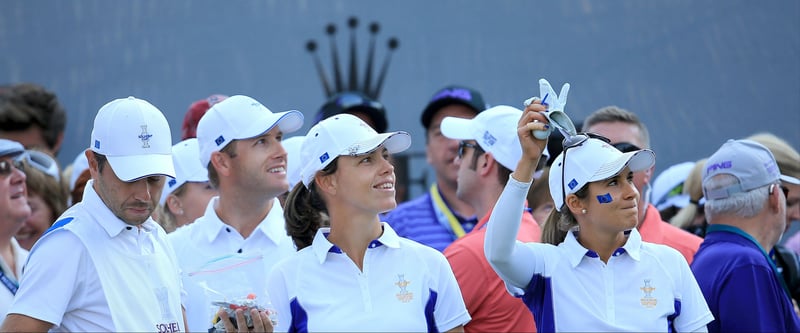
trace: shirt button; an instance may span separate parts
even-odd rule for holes
[[[242,253],[243,252],[242,249],[240,249],[236,252],[238,253]]]
[[[226,232],[231,232],[230,228],[228,227],[226,227]]]

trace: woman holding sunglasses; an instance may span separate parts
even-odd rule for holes
[[[536,139],[532,131],[548,130],[550,126],[543,114],[546,109],[539,101],[528,106],[519,122],[518,131],[523,150],[523,157],[512,174],[489,220],[485,245],[486,256],[511,293],[522,298],[532,312],[540,332],[559,331],[706,331],[706,326],[713,318],[685,259],[676,251],[665,246],[643,242],[636,229],[638,193],[632,181],[632,173],[652,166],[656,156],[648,149],[623,153],[596,136],[583,133],[565,137],[562,153],[557,156],[549,172],[550,192],[556,207],[543,226],[543,243],[522,243],[514,241],[521,217],[523,205],[539,158],[546,145],[546,140]]]

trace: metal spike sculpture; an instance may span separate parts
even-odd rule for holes
[[[331,57],[333,72],[333,82],[329,81],[323,65],[317,52],[317,43],[313,40],[309,40],[306,45],[306,49],[312,56],[318,74],[327,98],[344,91],[359,91],[377,101],[387,74],[392,54],[399,45],[397,38],[391,37],[387,43],[388,49],[376,82],[372,86],[373,68],[375,53],[376,37],[380,30],[378,22],[373,22],[369,25],[370,39],[363,82],[359,84],[358,51],[356,40],[356,31],[359,22],[357,18],[351,17],[347,22],[350,32],[349,58],[348,76],[347,81],[343,78],[335,36],[337,29],[335,24],[331,23],[327,25],[326,30],[331,46]]]

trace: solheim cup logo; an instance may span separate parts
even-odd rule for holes
[[[651,280],[647,278],[644,282],[644,286],[639,288],[644,292],[644,296],[641,299],[641,305],[646,308],[653,308],[657,305],[658,299],[652,296],[652,292],[657,289],[651,285]]]
[[[148,133],[147,130],[147,125],[141,125],[142,132],[141,133],[138,137],[142,142],[142,148],[150,148],[149,142],[150,138],[154,135]]]

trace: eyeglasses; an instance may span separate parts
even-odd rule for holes
[[[564,184],[565,179],[566,159],[566,155],[569,149],[580,146],[590,138],[601,140],[607,143],[611,141],[607,138],[598,134],[588,133],[579,133],[573,136],[565,137],[562,143],[563,150],[561,166],[561,171],[562,207],[558,207],[559,211],[566,203],[566,192]],[[578,185],[574,179],[566,186],[570,186],[571,189]]]
[[[477,151],[482,151],[482,148],[476,144],[469,143],[464,141],[460,141],[458,149],[457,156],[459,159],[463,158],[464,152],[465,152],[465,148],[472,148],[476,150]]]
[[[60,175],[59,168],[55,160],[44,152],[33,150],[26,150],[25,154],[25,162],[30,166],[36,169],[53,178],[58,181],[60,181]]]
[[[0,176],[5,177],[11,174],[14,169],[20,170],[22,169],[21,164],[21,157],[16,157],[11,160],[4,160],[0,161]]]

